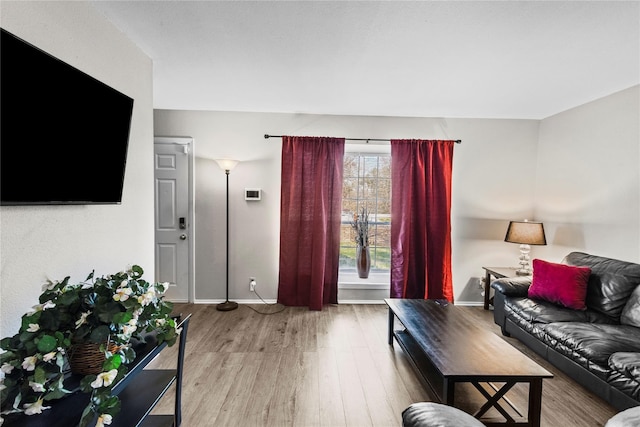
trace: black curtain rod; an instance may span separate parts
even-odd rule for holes
[[[392,140],[388,139],[366,138],[345,138],[345,140],[350,141],[365,141],[368,143],[369,141],[384,142],[389,142]],[[282,138],[282,135],[273,135],[265,134],[264,137],[265,139],[274,138]],[[462,140],[454,140],[455,143],[460,144],[461,144]]]

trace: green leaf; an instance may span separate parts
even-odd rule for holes
[[[61,295],[60,295],[56,301],[57,306],[68,306],[79,301],[79,293],[75,292],[66,292]]]
[[[133,265],[131,269],[133,278],[134,277],[137,278],[142,276],[144,272],[142,268],[141,267],[137,265]]]
[[[49,335],[43,335],[38,339],[37,346],[39,352],[44,353],[49,353],[57,347],[57,340],[53,336]]]
[[[103,363],[103,370],[104,372],[119,368],[122,362],[121,356],[119,354],[115,354],[108,359]]]
[[[21,330],[26,330],[29,326],[31,324],[38,324],[40,318],[43,311],[38,311],[30,315],[24,315],[22,318],[21,326]]]
[[[94,381],[96,380],[97,376],[95,375],[88,375],[84,377],[83,377],[80,383],[80,387],[83,392],[91,392],[94,390],[93,389],[90,384]]]
[[[101,413],[107,413],[112,414],[119,413],[121,405],[118,396],[110,396],[104,400],[100,406]]]
[[[70,392],[64,389],[59,388],[55,388],[55,389],[51,391],[44,395],[44,400],[50,400],[59,399],[65,397],[66,395],[70,393]]]
[[[92,404],[89,404],[84,410],[80,421],[78,425],[78,427],[88,427],[89,425],[93,425],[95,424],[94,420],[96,419],[96,415],[93,410]]]
[[[122,362],[126,364],[131,362],[135,359],[136,355],[135,351],[132,347],[128,347],[121,350],[120,349],[120,354],[123,358]]]
[[[92,271],[87,277],[85,280],[85,282],[87,282],[91,280],[94,276],[95,270],[92,270]]]
[[[60,368],[61,372],[64,368],[66,361],[66,359],[64,355],[60,352],[59,351],[56,355],[56,365]]]
[[[12,348],[14,348],[13,347],[12,343],[13,339],[12,337],[6,337],[1,340],[0,341],[0,348],[4,350],[8,350]]]
[[[41,314],[38,324],[39,322],[41,329],[49,330],[54,331],[62,329],[60,326],[60,314],[59,310],[53,309],[49,309],[40,312]]]
[[[121,306],[117,302],[112,300],[112,301],[98,305],[96,307],[94,313],[102,323],[111,323],[114,316],[122,311]]]
[[[106,342],[110,334],[110,330],[108,326],[104,325],[102,325],[97,327],[97,328],[93,330],[89,338],[91,342],[98,343],[102,343]]]
[[[17,357],[15,353],[11,351],[7,351],[4,353],[0,354],[0,365],[4,363],[6,363],[13,359],[14,359]],[[2,348],[4,349],[4,345]]]
[[[44,369],[42,367],[38,366],[35,370],[34,375],[34,380],[36,383],[43,384],[46,382],[46,373]]]
[[[132,319],[132,314],[128,312],[119,312],[113,316],[113,318],[112,322],[118,324],[124,324],[128,322]]]

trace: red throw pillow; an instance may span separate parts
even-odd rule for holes
[[[533,259],[533,276],[532,283],[528,291],[528,295],[530,298],[543,300],[564,306],[568,308],[579,310],[586,310],[585,302],[588,282],[591,271],[590,267],[584,267],[553,263],[537,259]]]

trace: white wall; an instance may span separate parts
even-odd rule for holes
[[[248,290],[248,277],[257,277],[259,291],[263,298],[275,299],[277,294],[279,231],[281,139],[263,139],[263,134],[389,138],[462,139],[463,143],[454,147],[452,222],[454,291],[457,302],[481,302],[477,279],[483,274],[482,265],[517,265],[518,246],[502,242],[509,219],[531,218],[533,211],[533,197],[538,121],[528,120],[500,120],[378,117],[156,110],[154,114],[155,136],[192,136],[195,141],[196,169],[196,298],[200,300],[224,299],[225,262],[225,174],[212,159],[228,157],[242,161],[230,174],[230,299],[256,299]],[[263,189],[263,201],[246,203],[243,198],[244,187],[259,187]],[[351,299],[381,298],[385,296],[375,291],[358,295],[351,292],[342,292]]]
[[[0,207],[0,316],[0,333],[2,337],[15,334],[19,328],[21,316],[38,302],[41,286],[47,278],[61,279],[69,275],[73,281],[84,280],[93,269],[99,274],[108,274],[122,270],[129,264],[138,264],[146,270],[145,277],[152,281],[154,272],[153,191],[152,61],[121,33],[85,2],[15,2],[3,0],[0,4],[0,26],[135,99],[129,146],[122,205],[6,207]],[[64,151],[64,135],[52,135],[52,143],[58,143]],[[79,165],[90,173],[91,165]],[[87,135],[87,143],[91,143],[91,135]],[[30,147],[24,147],[26,156]]]
[[[543,252],[549,259],[558,261],[571,250],[579,250],[594,254],[636,262],[640,262],[640,86],[636,86],[547,118],[541,121],[536,186],[536,215],[544,221],[549,246]]]

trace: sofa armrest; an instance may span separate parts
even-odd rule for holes
[[[491,287],[497,292],[499,292],[507,296],[519,296],[526,297],[528,294],[528,289],[531,284],[532,280],[532,276],[521,276],[523,277],[503,278],[495,280],[491,283]]]

